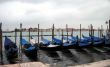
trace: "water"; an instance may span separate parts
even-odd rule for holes
[[[27,62],[36,61],[36,62],[38,61],[42,62],[46,64],[48,64],[52,67],[64,67],[77,65],[82,64],[94,62],[103,60],[108,59],[110,59],[109,54],[110,56],[110,48],[103,47],[101,48],[94,48],[88,49],[90,48],[76,49],[71,49],[59,51],[47,51],[39,50],[38,53],[38,58],[37,56],[36,60],[33,60],[29,58],[22,53],[22,59],[20,56],[18,59],[15,63]],[[4,46],[3,48],[3,63],[6,64],[10,64],[10,63],[6,58],[4,51]],[[3,36],[10,36],[14,36],[15,33],[3,33]],[[17,39],[17,46],[21,45],[18,43],[20,43],[19,40],[19,34],[20,34],[18,31],[17,36],[18,36]],[[56,37],[60,39],[61,39],[61,36],[58,35],[62,33],[56,32],[54,33],[59,36],[54,36]],[[88,35],[89,33],[88,31],[84,31],[82,33],[86,36],[90,36]],[[46,32],[42,34],[46,35],[50,35],[52,33],[50,32]],[[44,38],[51,40],[51,36],[44,36]],[[24,36],[28,36],[28,32],[23,32],[23,36],[26,35]],[[31,35],[37,35],[37,32],[31,32]],[[15,42],[15,38],[13,37],[9,37],[11,40]],[[79,32],[74,32],[74,36],[79,35]],[[94,33],[96,37],[97,35],[98,37],[98,33],[97,31]],[[22,37],[25,38],[27,40],[29,40],[29,37]],[[37,40],[37,36],[32,37]],[[72,32],[69,32],[69,36],[71,33]],[[4,42],[4,37],[3,38],[3,44]],[[66,32],[63,33],[66,34]]]
[[[3,33],[3,36],[9,36],[10,39],[15,42],[15,37],[13,37],[13,36],[15,36],[15,33],[13,32],[12,33]],[[22,36],[25,36],[23,38],[24,38],[29,41],[29,37],[28,36],[29,36],[29,32],[22,32]],[[33,38],[37,40],[39,38],[37,36],[38,35],[38,32],[31,32],[30,35],[33,36]],[[61,35],[63,34],[61,32],[55,32],[54,34],[58,36],[55,36],[56,38],[61,39],[62,36]],[[80,32],[79,31],[75,31],[73,32],[73,36],[77,36],[77,35],[80,36]],[[88,31],[82,31],[82,33],[81,34],[85,35],[85,36],[89,36],[89,32]],[[19,44],[19,37],[20,37],[20,32],[17,32],[17,44]],[[43,32],[43,35],[52,35],[52,32]],[[45,38],[49,40],[52,40],[52,37],[51,36],[43,36]],[[94,33],[95,36],[100,36],[98,35],[98,31],[96,31]],[[63,33],[64,35],[67,35],[67,32],[65,32]],[[106,32],[104,30],[103,33],[105,36]],[[68,35],[71,35],[71,32],[68,32]],[[4,37],[3,37],[3,42],[4,42]],[[41,35],[41,32],[39,33]],[[40,36],[40,39],[41,39],[41,36]],[[12,37],[11,36],[12,36]]]
[[[64,67],[77,65],[82,64],[94,62],[103,60],[110,59],[110,55],[109,57],[110,53],[110,48],[106,48],[106,50],[103,50],[106,52],[102,52],[98,50],[96,50],[100,48],[95,49],[95,48],[88,49],[86,48],[84,49],[71,49],[59,51],[45,51],[39,50],[38,53],[38,60],[37,58],[36,62],[39,61],[44,63],[45,64],[50,64],[51,67]],[[21,61],[14,62],[17,63],[31,62],[34,61],[30,59],[26,56],[25,55],[25,54],[22,53],[22,57]],[[5,54],[3,53],[4,54],[3,59],[4,64],[10,64],[10,63],[6,58]]]

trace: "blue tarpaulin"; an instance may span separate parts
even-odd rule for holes
[[[22,38],[20,42],[21,42],[21,45],[29,44],[29,42]]]
[[[43,38],[42,40],[44,45],[49,45],[50,43],[50,41],[46,39]]]
[[[14,43],[6,36],[5,35],[5,40],[4,45],[6,46]]]
[[[33,45],[29,43],[29,42],[22,38],[21,40],[21,44],[24,46],[28,45],[30,47],[26,48],[23,49],[30,51],[35,49],[35,46],[31,46]]]
[[[52,38],[52,40],[56,43],[60,45],[62,44],[62,41],[61,40],[56,38]]]

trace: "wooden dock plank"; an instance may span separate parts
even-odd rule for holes
[[[0,65],[0,67],[20,67],[20,65],[18,64],[11,64],[7,65]]]
[[[23,63],[19,65],[22,67],[47,67],[47,66],[40,62],[30,62],[28,63]]]
[[[28,62],[28,63],[14,64],[4,65],[0,65],[0,67],[51,67],[47,65],[46,65],[41,62]],[[70,67],[110,67],[110,60],[105,60],[97,62],[96,62],[85,64],[74,66],[67,66]]]
[[[85,64],[74,66],[68,66],[71,67],[110,67],[110,60],[105,60],[97,62],[96,62]]]
[[[15,64],[4,65],[0,65],[0,67],[49,67],[40,62],[29,62],[27,63]]]

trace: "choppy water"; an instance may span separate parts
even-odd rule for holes
[[[76,65],[83,64],[87,63],[94,62],[102,60],[110,59],[110,48],[103,47],[101,48],[93,48],[89,49],[91,48],[76,49],[71,49],[59,51],[47,51],[39,50],[38,53],[38,58],[37,56],[36,61],[38,61],[42,62],[46,64],[50,64],[51,67],[64,67]],[[29,58],[22,53],[22,57],[19,57],[20,60],[16,61],[15,62],[15,63],[28,62],[35,61],[35,58],[34,60]],[[10,63],[6,58],[5,54],[3,51],[3,63],[6,64],[10,64]],[[14,36],[14,33],[6,33],[4,34],[3,35],[3,36],[7,35],[10,36]],[[50,40],[51,40],[51,36],[43,36],[46,38]],[[37,35],[37,32],[31,32],[31,35]],[[86,31],[87,32],[81,32],[85,35],[88,36],[88,32]],[[17,37],[17,44],[19,47],[19,37]],[[79,32],[75,32],[74,35],[74,36],[79,35]],[[14,37],[8,37],[13,41],[14,41]],[[28,35],[28,32],[24,32],[23,35]],[[95,35],[98,36],[98,34],[99,33],[95,32]],[[49,33],[43,33],[46,34],[51,34],[51,32],[47,32]],[[61,38],[61,36],[56,36],[57,38]],[[28,40],[29,38],[27,37],[23,37]],[[33,37],[37,40],[37,36]],[[16,35],[19,36],[19,33]],[[57,35],[60,33],[56,33]],[[4,39],[3,37],[3,41],[4,43]],[[2,50],[4,51],[4,49]],[[0,60],[1,62],[1,58]]]

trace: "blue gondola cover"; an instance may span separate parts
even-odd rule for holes
[[[52,38],[53,41],[57,44],[61,45],[62,43],[62,41],[56,38]]]
[[[15,58],[18,56],[18,50],[17,45],[6,36],[5,37],[4,45],[5,49],[5,52],[9,60],[10,57],[10,59]]]
[[[50,41],[44,38],[42,40],[44,45],[49,45],[50,43]]]

